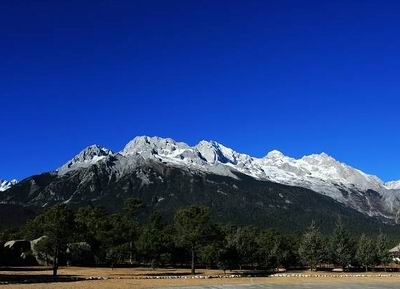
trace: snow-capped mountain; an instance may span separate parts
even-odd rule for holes
[[[10,181],[2,180],[0,178],[0,192],[3,191],[4,191],[10,188],[17,183],[17,179],[16,181],[15,179]]]
[[[331,198],[346,205],[371,216],[380,216],[388,218],[396,218],[400,208],[400,181],[396,182],[385,183],[377,177],[366,173],[338,161],[324,153],[305,156],[299,159],[289,157],[276,150],[270,152],[264,157],[258,158],[237,152],[214,141],[202,141],[193,146],[167,138],[140,136],[130,141],[121,152],[114,154],[109,150],[95,145],[87,148],[58,170],[58,174],[64,174],[73,170],[89,166],[107,160],[107,156],[114,156],[118,160],[112,170],[122,172],[131,162],[135,162],[137,158],[159,161],[182,168],[233,177],[237,177],[235,172],[239,172],[260,180],[266,180],[282,184],[307,188]],[[121,172],[116,175],[123,175]]]
[[[207,171],[213,167],[222,165],[261,180],[268,180],[285,184],[305,187],[344,202],[343,189],[362,191],[372,190],[382,193],[385,197],[400,196],[400,192],[395,191],[400,187],[400,181],[396,182],[385,183],[376,176],[370,175],[338,161],[324,153],[305,156],[299,159],[288,157],[276,150],[270,152],[263,158],[252,157],[246,154],[239,153],[214,141],[203,141],[192,147],[184,143],[158,137],[137,137],[126,145],[120,154],[127,157],[137,155],[147,158],[157,158],[167,162],[193,167]]]
[[[226,221],[249,224],[258,223],[267,226],[273,226],[278,223],[285,227],[291,226],[295,222],[300,228],[307,226],[314,219],[324,220],[333,227],[338,215],[348,220],[355,220],[365,228],[373,223],[378,227],[385,223],[400,223],[400,190],[397,182],[385,183],[375,176],[370,175],[338,161],[324,153],[305,156],[298,159],[289,157],[275,150],[260,158],[237,152],[214,141],[202,141],[193,146],[167,138],[141,136],[133,139],[120,151],[115,153],[108,149],[95,145],[86,148],[57,170],[28,177],[0,194],[0,203],[34,208],[51,206],[58,203],[64,203],[79,207],[87,205],[103,206],[113,211],[120,210],[125,199],[134,196],[140,198],[145,202],[149,212],[154,208],[170,215],[179,207],[194,204],[204,204],[211,207],[218,216]]]

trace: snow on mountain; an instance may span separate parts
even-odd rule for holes
[[[114,153],[110,150],[97,145],[91,145],[83,150],[71,160],[70,160],[56,171],[61,175],[66,173],[72,170],[83,167],[88,167],[93,164],[94,164],[108,156]]]
[[[18,181],[14,179],[14,180],[9,181],[3,180],[0,179],[0,192],[3,191],[4,191],[8,189],[17,183]]]
[[[398,181],[391,181],[386,183],[385,186],[389,189],[391,189],[400,190],[400,180]]]
[[[217,161],[213,163],[210,158],[214,153],[217,160],[217,155],[223,155],[217,150],[221,149],[214,142],[214,146],[211,141],[207,147],[205,142],[200,142],[198,146],[192,147],[185,143],[181,142],[176,142],[175,140],[168,138],[140,136],[131,140],[119,154],[127,159],[125,162],[129,165],[129,159],[137,158],[152,159],[165,162],[177,166],[189,169],[199,170],[232,177],[237,177],[232,172],[223,162]],[[203,144],[205,147],[200,148]],[[228,149],[224,147],[223,149]]]
[[[121,154],[125,156],[129,156],[140,155],[144,157],[158,156],[163,157],[180,158],[180,154],[184,152],[188,153],[194,151],[187,144],[175,141],[169,138],[151,137],[143,136],[145,137],[137,137],[128,143],[122,151]]]
[[[129,142],[122,151],[115,155],[109,150],[96,146],[92,146],[87,148],[58,170],[58,174],[63,174],[75,169],[92,165],[111,155],[115,156],[117,160],[114,165],[113,172],[118,171],[117,175],[123,175],[123,171],[138,159],[150,159],[163,162],[188,169],[235,177],[235,171],[245,174],[260,180],[267,180],[283,184],[307,188],[332,198],[371,216],[377,216],[398,215],[400,207],[400,181],[396,182],[385,183],[376,176],[370,175],[336,160],[325,153],[309,155],[298,159],[289,157],[276,150],[270,152],[264,157],[260,158],[252,157],[246,154],[239,153],[214,141],[202,141],[192,147],[185,143],[168,138],[140,136]],[[368,191],[373,191],[380,195],[375,196]],[[382,202],[382,204],[376,204],[372,202]]]

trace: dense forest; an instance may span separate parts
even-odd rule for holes
[[[144,206],[142,200],[131,198],[125,202],[124,209],[118,213],[109,213],[104,209],[97,207],[84,207],[77,209],[72,209],[65,205],[53,206],[18,229],[1,231],[0,239],[3,245],[6,241],[19,239],[34,240],[31,253],[44,264],[52,265],[55,275],[59,265],[114,266],[130,265],[135,266],[142,265],[154,267],[169,266],[190,266],[194,275],[196,266],[219,268],[224,270],[237,269],[267,270],[282,267],[286,268],[305,267],[315,270],[323,266],[336,266],[344,269],[355,268],[364,270],[379,265],[383,268],[391,261],[388,250],[394,243],[383,233],[376,235],[352,235],[339,217],[334,231],[330,234],[323,234],[313,221],[304,232],[285,233],[272,229],[261,229],[251,226],[239,226],[210,222],[210,209],[203,206],[193,206],[182,208],[176,211],[172,222],[166,222],[156,210],[146,221],[139,221],[137,217]],[[5,249],[1,246],[1,265],[13,265]]]

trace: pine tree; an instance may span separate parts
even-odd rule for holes
[[[177,234],[176,238],[178,243],[184,246],[190,250],[191,254],[191,274],[194,275],[195,274],[196,252],[201,239],[205,237],[205,233],[208,225],[210,214],[209,208],[203,207],[193,206],[178,210],[174,217],[175,227]]]
[[[331,247],[332,259],[335,264],[340,265],[344,269],[349,265],[350,265],[353,259],[354,255],[354,243],[349,234],[345,229],[340,218],[336,224],[336,227],[333,235],[331,241]]]
[[[303,236],[299,249],[299,254],[301,259],[309,266],[311,270],[317,269],[317,265],[321,263],[324,257],[324,251],[323,242],[319,230],[316,226],[314,222],[312,223]]]
[[[153,269],[154,269],[157,263],[160,262],[160,258],[164,245],[164,232],[163,228],[166,226],[162,222],[162,217],[158,212],[154,212],[150,218],[150,222],[144,225],[140,236],[137,242],[138,249],[145,258],[150,261]]]
[[[386,266],[390,261],[390,256],[388,248],[388,242],[386,234],[380,233],[377,238],[376,245],[376,249],[377,261],[382,264],[383,264],[385,272],[386,272]]]
[[[129,198],[125,200],[124,205],[124,209],[123,207],[126,216],[131,220],[129,221],[136,221],[136,216],[139,210],[143,208],[145,206],[144,205],[143,201],[137,198]],[[130,264],[133,264],[133,260],[134,244],[133,240],[132,240],[130,240],[129,245],[129,260]],[[132,235],[132,239],[135,237],[133,236]]]
[[[368,271],[368,266],[373,265],[376,259],[375,249],[375,245],[373,241],[374,240],[367,238],[365,234],[362,234],[359,240],[357,245],[356,258],[359,263],[364,267],[366,272]]]
[[[41,221],[39,223],[44,233],[48,239],[48,246],[51,250],[53,266],[53,275],[56,276],[57,274],[59,263],[59,257],[63,250],[64,251],[69,240],[71,240],[75,227],[75,222],[73,212],[64,205],[62,204],[50,208],[43,214],[37,217],[36,219]]]
[[[239,268],[241,269],[243,264],[254,264],[256,260],[256,252],[258,247],[256,242],[257,230],[253,227],[248,226],[246,227],[239,227],[236,231],[231,238],[231,243],[235,248],[238,254],[240,261]]]
[[[289,242],[289,240],[286,235],[285,237],[284,235],[278,234],[275,238],[274,246],[272,251],[272,255],[273,255],[276,261],[276,265],[278,269],[281,266],[286,267],[287,263],[288,264],[292,254]]]
[[[276,240],[279,233],[274,230],[267,230],[260,232],[257,236],[256,242],[257,254],[258,261],[262,266],[270,268],[278,266],[275,253],[277,248],[276,244],[277,242]]]

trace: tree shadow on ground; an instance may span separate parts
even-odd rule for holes
[[[0,274],[0,284],[20,284],[43,283],[66,282],[73,282],[87,280],[85,279],[77,276],[65,275],[61,275],[54,277],[50,275],[24,275],[4,274]]]
[[[136,276],[147,276],[151,277],[160,276],[188,276],[193,275],[189,272],[153,272],[155,273],[151,273],[133,274]],[[127,276],[131,274],[127,273],[115,273],[117,274],[112,274],[110,275],[119,276]],[[197,271],[195,275],[201,275],[202,273]]]
[[[189,272],[164,272],[162,273],[148,273],[142,275],[144,276],[186,276],[193,275]],[[200,272],[196,272],[195,275],[199,275],[201,274]]]

